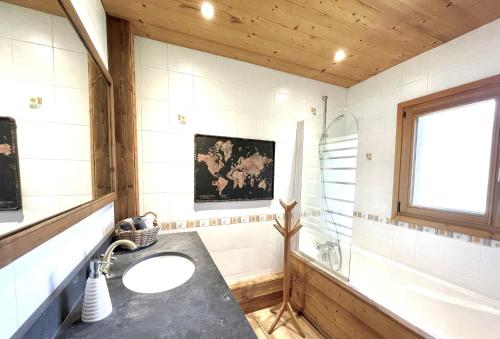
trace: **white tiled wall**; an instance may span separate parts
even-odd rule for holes
[[[348,108],[358,116],[360,125],[358,162],[355,211],[390,217],[392,199],[397,103],[500,73],[500,19],[405,62],[348,89]],[[500,276],[496,273],[500,264],[500,249],[490,248],[430,234],[403,229],[393,226],[355,218],[353,237],[353,243],[442,278],[475,291],[500,299]],[[366,160],[364,153],[372,153],[372,160]]]
[[[227,282],[230,283],[246,279],[252,276],[259,276],[282,271],[282,257],[283,241],[281,235],[271,226],[269,222],[255,222],[257,223],[246,224],[226,225],[214,227],[202,227],[197,230],[215,262],[223,274]]]
[[[20,222],[6,222],[6,212],[0,212],[0,235],[23,224],[27,224],[90,200],[91,195],[90,142],[87,52],[67,19],[28,9],[0,2],[0,116],[9,116],[15,118],[17,123],[24,219]],[[29,96],[42,97],[42,109],[29,109]]]
[[[9,338],[29,317],[59,285],[76,266],[80,263],[114,226],[114,211],[113,204],[110,204],[21,257],[0,270],[0,299],[1,303],[0,312],[1,325],[0,330],[0,338]]]
[[[143,38],[136,38],[136,67],[139,150],[140,165],[139,169],[140,203],[142,211],[152,210],[157,212],[161,221],[173,221],[281,212],[278,198],[288,198],[297,120],[307,119],[307,125],[321,130],[321,97],[328,94],[331,108],[345,106],[346,89],[291,75],[242,62]],[[193,204],[194,133],[276,140],[275,179],[275,200],[271,202],[230,202]],[[271,222],[214,227],[209,229],[198,229],[217,264],[229,282],[279,270],[276,260],[281,261],[282,252],[280,243]],[[186,116],[186,123],[182,124],[177,121],[177,114]],[[319,115],[313,116],[310,112],[311,107],[315,107]]]

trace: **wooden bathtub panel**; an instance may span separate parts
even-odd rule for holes
[[[283,273],[277,273],[239,282],[234,283],[229,286],[233,295],[240,305],[245,314],[277,305],[282,301],[283,281]]]
[[[294,252],[291,256],[292,289],[291,298],[294,305],[301,310],[308,320],[327,336],[334,338],[370,339],[375,338],[399,339],[414,338],[433,338],[432,336],[417,328],[360,293],[344,282],[331,276],[322,268],[310,262],[299,254]]]
[[[331,298],[329,295],[313,285],[308,285],[304,292],[306,304],[310,309],[305,314],[317,313],[322,315],[318,318],[324,325],[320,326],[325,328],[334,324],[346,334],[341,338],[350,338],[355,339],[359,338],[374,339],[380,339],[383,337],[369,327],[364,324]],[[315,307],[317,311],[313,311]]]

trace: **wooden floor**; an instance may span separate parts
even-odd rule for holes
[[[278,323],[277,327],[274,332],[270,335],[267,332],[271,325],[277,315],[271,313],[269,309],[265,309],[246,314],[246,316],[258,338],[261,339],[301,339],[301,337],[296,330],[287,313],[285,313]],[[302,315],[298,316],[298,321],[302,328],[305,334],[305,338],[310,339],[325,339]]]

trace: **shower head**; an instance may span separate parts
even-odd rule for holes
[[[350,111],[344,108],[345,109],[338,109],[337,112],[338,112],[334,119],[325,127],[324,126],[323,134],[328,136],[330,127],[336,124],[345,119],[346,126],[351,126],[355,129],[354,133],[358,133],[359,129],[358,120],[354,114]]]
[[[335,117],[328,127],[330,127],[332,124],[341,120],[345,117],[345,114],[340,114],[336,117]],[[322,138],[327,138],[329,135],[327,131],[326,125],[325,128],[322,134]]]

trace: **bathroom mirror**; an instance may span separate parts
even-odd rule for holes
[[[54,1],[49,7],[44,1],[34,5],[42,8],[31,8],[20,6],[32,3],[23,1],[0,2],[0,91],[2,98],[0,117],[9,117],[15,126],[8,131],[17,135],[17,147],[10,147],[8,152],[0,153],[0,166],[3,158],[17,157],[19,165],[17,171],[19,182],[8,187],[19,187],[21,202],[15,209],[0,209],[0,268],[81,220],[114,199],[114,182],[113,123],[111,87],[112,83],[110,75],[89,39],[85,38],[85,28],[78,19],[72,18],[67,8]]]

